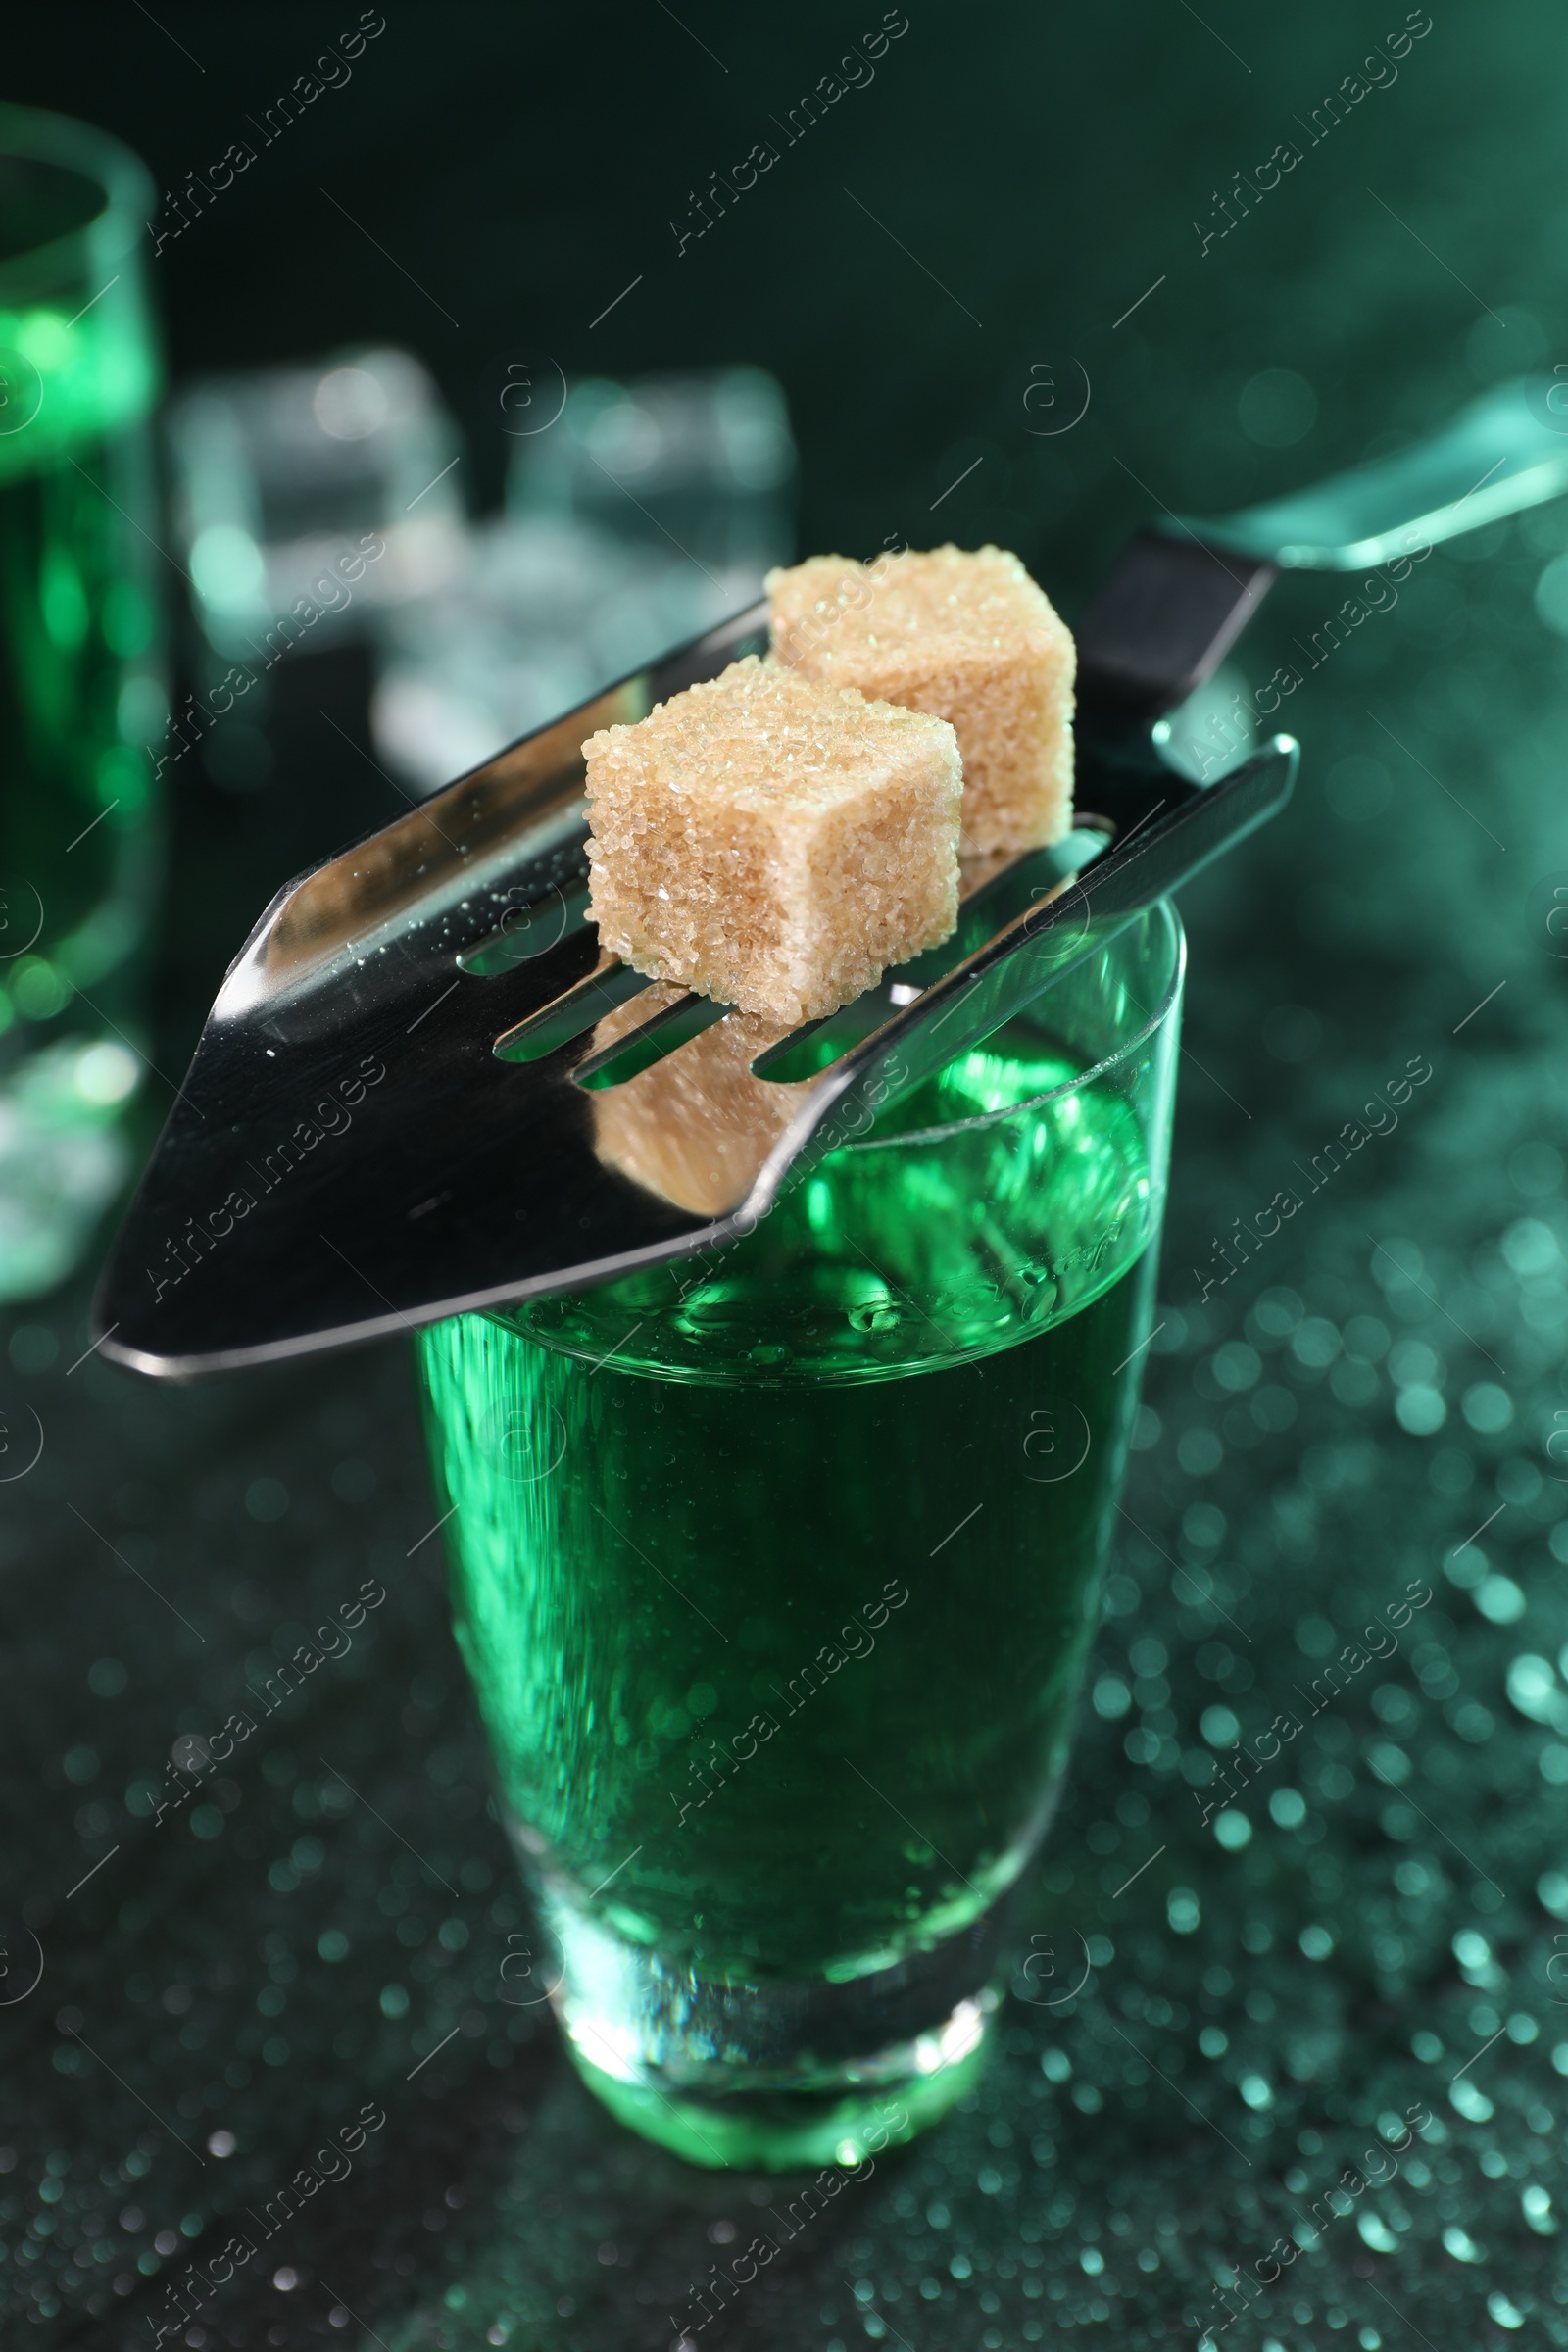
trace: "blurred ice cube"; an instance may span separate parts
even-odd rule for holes
[[[372,716],[378,755],[412,786],[429,792],[603,687],[758,599],[765,570],[793,554],[794,451],[782,390],[759,368],[733,368],[706,374],[652,377],[621,386],[598,378],[572,387],[551,429],[517,439],[508,480],[506,514],[470,533],[467,566],[434,594],[386,617]]]
[[[431,594],[463,567],[466,530],[458,431],[424,368],[407,353],[365,348],[310,364],[199,380],[172,402],[168,422],[175,515],[200,623],[215,656],[249,663],[364,628],[380,612]]]
[[[783,392],[773,377],[754,367],[738,367],[698,374],[649,376],[625,385],[594,378],[573,386],[554,431],[515,441],[508,484],[508,511],[521,519],[543,517],[586,523],[630,543],[658,546],[716,572],[734,569],[760,573],[792,550],[795,454]]]

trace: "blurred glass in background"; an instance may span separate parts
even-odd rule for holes
[[[620,384],[595,379],[568,388],[559,368],[508,369],[498,408],[511,446],[504,512],[470,526],[464,512],[458,428],[418,362],[397,351],[365,351],[193,386],[172,405],[169,425],[176,519],[203,637],[205,764],[220,784],[242,791],[265,782],[268,674],[277,661],[368,632],[375,654],[372,728],[378,757],[415,793],[429,792],[612,680],[758,598],[765,569],[793,555],[795,454],[784,397],[774,378],[750,366]]]
[[[63,117],[0,107],[0,1298],[34,1297],[64,1278],[84,1253],[97,1219],[130,1171],[124,1119],[143,1073],[143,990],[161,860],[155,771],[168,719],[156,574],[158,524],[148,420],[161,381],[138,250],[155,191],[138,161],[116,143]]]

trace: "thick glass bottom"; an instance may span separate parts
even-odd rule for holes
[[[554,1967],[541,1973],[583,2081],[624,2125],[700,2166],[783,2171],[834,2164],[852,2168],[934,2123],[974,2080],[981,2066],[1000,1966],[1006,1904],[1001,1901],[968,1927],[891,1966],[843,1981],[751,1981],[675,1964],[587,1913],[578,1896],[546,1883],[540,1907],[555,1948]]]
[[[568,2033],[568,2049],[585,2083],[622,2125],[697,2166],[783,2173],[834,2165],[852,2169],[934,2124],[977,2078],[985,2053],[989,2013],[994,1995],[961,2004],[937,2034],[878,2055],[874,2065],[891,2079],[831,2091],[730,2092],[717,2099],[665,2093],[651,2082],[626,2079],[591,2062],[580,2041]]]

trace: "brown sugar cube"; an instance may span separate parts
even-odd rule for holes
[[[790,1025],[829,1013],[872,986],[884,970],[946,939],[956,923],[960,766],[954,729],[938,719],[808,679],[751,657],[660,706],[638,724],[612,726],[584,743],[590,814],[591,913],[603,946],[639,970]]]
[[[971,553],[952,546],[881,557],[868,567],[840,556],[822,556],[768,574],[773,659],[796,673],[947,718],[956,733],[964,768],[961,849],[965,857],[996,850],[1015,853],[1060,839],[1070,827],[1075,655],[1073,636],[1016,556],[990,546]]]
[[[709,1216],[718,1216],[743,1201],[813,1081],[774,1082],[753,1076],[750,1061],[788,1033],[789,1025],[736,1012],[726,1017],[627,1082],[591,1094],[595,1152],[602,1162],[682,1208]],[[659,983],[598,1022],[592,1050],[601,1050],[685,992],[672,984]]]

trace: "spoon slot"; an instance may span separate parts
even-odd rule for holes
[[[650,979],[612,956],[605,956],[597,970],[496,1039],[491,1052],[501,1059],[525,1063],[540,1060],[592,1028],[598,1020],[651,985]]]
[[[575,1085],[596,1091],[621,1085],[651,1067],[732,1012],[734,1006],[690,992],[657,1010],[649,1018],[577,1065],[572,1074]]]

